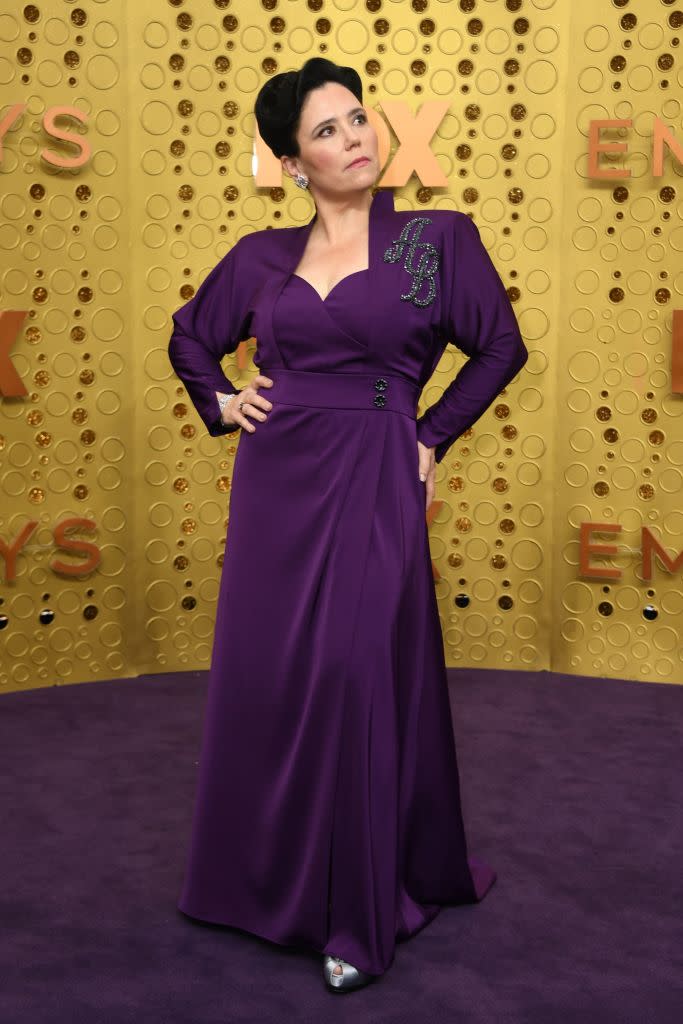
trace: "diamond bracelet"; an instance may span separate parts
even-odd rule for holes
[[[218,403],[220,408],[221,418],[226,405],[231,398],[236,396],[239,392],[233,392],[228,394],[223,394],[219,397],[217,396]]]

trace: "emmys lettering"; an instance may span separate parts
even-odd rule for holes
[[[72,554],[84,556],[84,562],[66,562],[56,558],[49,564],[52,571],[67,577],[80,577],[91,573],[100,564],[102,556],[98,547],[91,543],[68,536],[68,532],[74,529],[92,531],[98,526],[95,521],[87,518],[70,516],[59,521],[52,530],[53,544],[48,545],[30,544],[28,542],[40,524],[38,520],[30,520],[25,523],[17,536],[7,542],[0,536],[0,555],[3,559],[5,571],[4,582],[14,582],[17,577],[16,569],[18,553],[31,551],[44,547],[53,547]]]

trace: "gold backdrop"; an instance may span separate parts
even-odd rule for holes
[[[518,377],[437,468],[437,497],[428,517],[436,586],[449,665],[527,669],[681,683],[683,600],[680,566],[655,558],[651,579],[643,577],[642,527],[648,527],[672,560],[683,547],[683,400],[672,383],[673,312],[683,290],[680,161],[666,150],[662,175],[653,175],[652,147],[656,116],[681,137],[681,8],[664,0],[616,0],[612,3],[331,0],[172,0],[147,6],[125,0],[54,2],[13,7],[0,15],[2,115],[13,119],[2,127],[2,401],[0,425],[1,537],[5,561],[0,596],[0,691],[209,666],[233,461],[240,437],[209,438],[167,359],[171,317],[242,232],[308,222],[313,202],[288,179],[263,188],[256,185],[254,99],[264,79],[318,54],[359,69],[367,108],[383,118],[382,103],[402,101],[415,115],[426,100],[448,101],[429,146],[449,184],[435,188],[413,172],[394,192],[397,209],[457,208],[473,215],[512,300],[531,357]],[[630,119],[633,125],[600,135],[629,147],[599,158],[602,169],[630,169],[630,177],[602,179],[589,172],[589,130],[596,119]],[[449,347],[422,398],[420,409],[436,400],[465,357]],[[223,365],[240,387],[255,373],[253,338]],[[610,536],[580,532],[590,522],[621,527]],[[587,553],[587,542],[615,544],[612,554]],[[385,175],[400,144],[393,135]],[[12,372],[23,382],[24,394],[12,390]]]

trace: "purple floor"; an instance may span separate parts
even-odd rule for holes
[[[326,991],[318,955],[269,943],[236,929],[193,922],[176,909],[193,801],[207,674],[181,673],[26,691],[0,696],[2,839],[0,866],[0,1024],[202,1024],[354,1021],[501,1024],[678,1024],[683,1018],[683,916],[681,781],[681,717],[683,686],[581,678],[544,673],[450,670],[451,694],[469,848],[494,866],[500,877],[482,904],[445,908],[424,931],[398,947],[392,968],[370,987],[343,995]]]

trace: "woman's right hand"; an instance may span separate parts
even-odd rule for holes
[[[254,433],[256,426],[247,418],[247,414],[261,421],[267,420],[266,411],[272,410],[272,403],[258,393],[260,387],[271,387],[273,383],[272,379],[262,374],[257,374],[250,384],[240,390],[224,407],[221,418],[225,425],[238,425]]]

